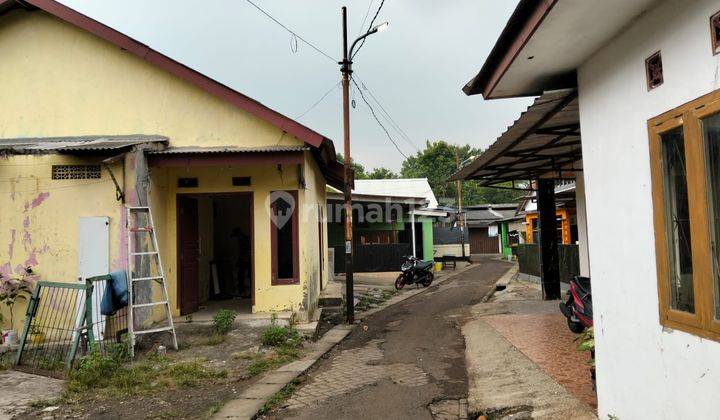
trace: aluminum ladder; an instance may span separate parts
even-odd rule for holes
[[[127,270],[129,300],[128,305],[128,332],[130,340],[130,354],[134,357],[134,350],[137,336],[162,332],[171,332],[174,350],[178,350],[177,338],[170,305],[164,273],[151,211],[150,207],[137,207],[127,206],[126,226],[128,263]],[[167,325],[154,328],[136,330],[135,319],[135,309],[140,308],[153,308],[157,306],[164,306]],[[149,302],[136,303],[135,285],[149,284]],[[156,272],[152,273],[150,267],[151,261],[148,261],[146,272],[139,275],[144,269],[141,261],[139,271],[137,265],[137,258],[147,256],[156,263]],[[152,288],[152,281],[162,285],[162,296],[160,301],[154,301],[155,297]],[[145,223],[141,224],[141,215],[145,215]]]

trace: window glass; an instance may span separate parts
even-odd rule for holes
[[[708,197],[711,237],[713,272],[714,294],[715,307],[714,312],[715,319],[720,319],[720,265],[718,264],[720,255],[718,247],[720,244],[720,113],[702,120],[702,129],[707,155]]]
[[[280,226],[276,226],[277,232],[277,238],[275,244],[276,249],[274,250],[277,260],[277,277],[280,279],[290,279],[294,278],[294,265],[295,261],[294,257],[293,228],[297,215],[292,204],[282,199],[278,199],[275,203],[273,211],[274,211]]]
[[[670,288],[671,307],[677,310],[694,313],[693,272],[689,212],[684,144],[684,136],[682,126],[662,134],[662,146],[665,193],[666,232],[668,252],[668,269]]]

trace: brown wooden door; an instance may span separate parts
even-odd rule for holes
[[[178,255],[179,281],[180,311],[182,315],[198,311],[199,301],[199,244],[198,221],[198,203],[196,199],[183,197],[178,197],[179,236],[178,245],[179,251]]]
[[[471,254],[495,254],[499,253],[498,237],[488,237],[488,227],[483,227],[481,228],[469,228],[470,250]]]

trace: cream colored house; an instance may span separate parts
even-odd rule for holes
[[[318,133],[104,25],[52,0],[0,1],[0,55],[3,67],[0,91],[0,273],[6,276],[22,274],[23,267],[30,266],[42,280],[74,282],[79,278],[127,268],[126,206],[149,205],[152,209],[174,315],[190,314],[211,301],[233,298],[247,312],[296,311],[308,317],[317,305],[319,292],[328,281],[325,221],[326,184],[341,186],[342,174],[332,142]],[[278,194],[291,202],[292,216],[281,226],[270,219]],[[25,309],[18,304],[15,319],[21,319]]]

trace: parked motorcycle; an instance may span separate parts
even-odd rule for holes
[[[584,329],[593,325],[593,313],[591,295],[591,285],[590,278],[586,277],[576,276],[571,281],[567,301],[559,304],[560,310],[567,319],[569,329],[574,333],[582,333]]]
[[[419,284],[426,287],[430,286],[434,278],[432,261],[424,261],[412,256],[405,256],[401,268],[401,273],[395,281],[395,287],[398,291],[408,284]]]

